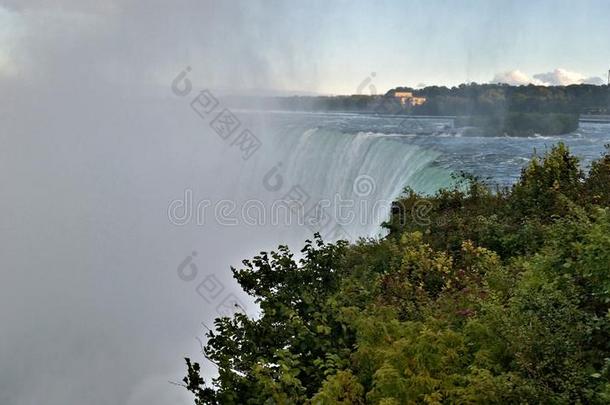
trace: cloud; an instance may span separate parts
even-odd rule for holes
[[[566,70],[567,69],[557,68],[549,72],[535,74],[531,76],[519,70],[514,70],[496,74],[492,80],[492,83],[504,83],[512,85],[525,85],[530,84],[546,86],[564,86],[574,84],[588,84],[601,85],[605,82],[599,77],[588,77],[580,73]]]
[[[248,21],[238,4],[209,0],[188,2],[63,0],[0,2],[0,116],[3,124],[0,181],[8,198],[0,202],[0,210],[7,214],[0,220],[1,267],[8,270],[0,284],[0,404],[20,405],[42,403],[47,405],[86,404],[180,404],[168,380],[179,381],[184,374],[184,354],[195,358],[200,349],[194,337],[200,335],[200,320],[209,323],[216,310],[195,291],[195,284],[185,284],[176,277],[176,262],[193,249],[216,263],[206,267],[213,269],[228,293],[239,293],[227,265],[252,254],[243,252],[256,231],[258,244],[278,245],[274,231],[267,232],[273,243],[262,242],[260,227],[241,233],[211,223],[203,229],[174,229],[164,217],[166,203],[196,184],[204,198],[234,197],[236,184],[245,179],[237,162],[229,163],[211,129],[203,120],[194,119],[187,102],[172,95],[169,84],[186,65],[191,65],[193,89],[224,86],[273,88],[275,83],[266,50],[283,55],[291,55],[289,47],[258,26],[262,18],[270,28],[273,5],[243,4],[261,15]],[[262,42],[256,34],[273,41],[273,46],[253,46]],[[252,184],[260,180],[252,170]],[[216,180],[221,170],[225,181]]]
[[[604,83],[602,79],[598,77],[587,77],[579,73],[559,68],[551,72],[535,74],[533,77],[539,80],[546,85],[552,85],[563,86],[573,84],[602,84]]]
[[[607,83],[600,77],[590,77],[586,79],[585,79],[584,83],[586,84],[599,85],[603,85]]]
[[[22,37],[24,33],[19,20],[19,15],[15,12],[9,10],[0,6],[0,77],[5,76],[14,76],[17,71],[15,60],[16,46],[17,41]]]
[[[542,84],[537,80],[532,78],[526,74],[519,70],[514,70],[510,71],[496,74],[492,80],[492,83],[504,83],[512,85]]]
[[[188,64],[193,67],[192,79],[205,83],[208,88],[245,91],[260,89],[291,90],[302,86],[302,82],[317,83],[316,58],[310,55],[316,51],[315,44],[322,41],[322,31],[311,32],[309,26],[294,24],[302,20],[315,19],[322,25],[332,27],[329,19],[321,19],[312,9],[303,14],[292,12],[292,7],[258,1],[240,3],[200,0],[194,8],[191,0],[181,0],[169,4],[160,0],[111,0],[104,2],[93,0],[50,0],[43,2],[32,0],[0,1],[0,79],[9,76],[19,76],[19,80],[42,85],[52,83],[58,88],[64,88],[74,82],[133,87],[137,85],[162,87]],[[294,43],[305,44],[296,51]],[[289,17],[282,19],[276,17],[285,14]]]

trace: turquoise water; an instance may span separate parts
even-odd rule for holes
[[[531,158],[535,151],[541,154],[560,141],[565,142],[586,167],[604,152],[604,145],[610,143],[610,124],[582,123],[575,133],[557,136],[507,137],[478,137],[462,136],[459,132],[451,128],[452,123],[449,119],[388,117],[358,114],[290,113],[271,113],[269,118],[280,126],[296,126],[304,130],[314,128],[328,136],[351,136],[355,142],[360,142],[360,137],[366,135],[371,137],[371,142],[377,142],[376,138],[383,137],[389,142],[395,142],[421,148],[425,153],[436,156],[428,166],[430,170],[434,167],[450,172],[465,171],[495,183],[505,185],[513,183],[518,177],[521,169]],[[287,136],[298,136],[294,131]],[[403,146],[393,145],[400,150]],[[382,166],[386,162],[377,162]]]
[[[258,122],[257,133],[261,135],[265,147],[274,153],[264,155],[246,169],[242,169],[243,190],[249,188],[252,195],[268,197],[270,201],[285,198],[287,188],[281,193],[267,193],[259,180],[271,165],[278,163],[284,183],[300,189],[292,192],[307,197],[306,210],[321,201],[327,204],[326,210],[337,215],[337,199],[349,202],[354,219],[341,224],[350,239],[360,236],[379,236],[382,232],[379,225],[387,218],[391,203],[408,187],[422,193],[431,193],[452,183],[452,174],[463,171],[475,175],[489,183],[505,186],[514,183],[519,176],[522,168],[536,152],[541,154],[560,141],[565,142],[576,156],[581,158],[585,168],[604,152],[604,145],[610,143],[610,124],[583,123],[576,133],[550,137],[535,136],[523,138],[511,137],[469,137],[452,128],[451,120],[432,118],[406,119],[402,117],[383,117],[359,114],[315,113],[259,112],[251,116]],[[337,234],[329,238],[345,237]]]

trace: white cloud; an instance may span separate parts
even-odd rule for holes
[[[510,71],[496,74],[492,80],[492,83],[504,83],[512,85],[542,84],[541,82],[529,76],[523,72],[519,70],[514,70]]]
[[[601,85],[605,82],[599,77],[588,77],[580,73],[570,71],[561,68],[557,68],[552,71],[544,73],[538,73],[530,76],[519,70],[514,70],[496,74],[491,83],[506,83],[512,85],[525,85],[530,84],[548,86],[562,86],[574,84],[590,84]]]
[[[559,68],[551,72],[535,74],[533,77],[541,81],[546,85],[558,85],[583,84],[585,83],[590,84],[603,84],[603,80],[601,78],[595,77],[588,78],[584,75],[577,72],[573,72]]]
[[[585,79],[584,83],[587,84],[599,85],[603,85],[607,83],[600,77],[590,77],[586,79]]]

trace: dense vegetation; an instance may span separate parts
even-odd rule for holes
[[[465,177],[454,188],[441,190],[434,196],[421,196],[409,191],[398,203],[388,224],[389,235],[382,240],[363,240],[352,245],[342,242],[327,244],[317,237],[307,242],[297,260],[286,246],[243,262],[245,267],[233,270],[237,282],[260,303],[261,316],[253,320],[242,314],[217,319],[205,347],[205,356],[218,366],[218,376],[209,384],[200,377],[200,365],[187,359],[188,373],[183,382],[196,397],[196,404],[287,404],[544,403],[610,403],[610,153],[597,160],[586,175],[562,143],[542,157],[536,157],[523,170],[519,182],[509,189],[491,189],[475,179]]]
[[[490,115],[508,112],[565,113],[579,114],[596,113],[610,113],[610,95],[608,86],[585,85],[555,86],[538,86],[534,85],[520,86],[512,86],[504,84],[478,84],[474,83],[451,88],[433,86],[413,91],[418,95],[428,98],[425,105],[414,107],[414,113],[434,115],[475,115],[479,114]],[[392,96],[395,91],[405,90],[402,87],[388,92]]]
[[[582,114],[610,114],[610,94],[608,86],[585,85],[555,86],[512,86],[505,84],[482,84],[472,83],[450,88],[442,86],[431,86],[420,89],[401,87],[388,91],[385,95],[322,96],[318,97],[280,97],[273,99],[273,107],[287,109],[313,111],[349,111],[372,112],[388,114],[448,115],[455,116],[484,115],[496,115],[512,112],[559,113]],[[393,96],[396,91],[411,91],[417,96],[426,97],[427,101],[423,105],[403,107]]]
[[[390,90],[385,95],[374,95],[358,94],[346,96],[245,97],[232,98],[231,102],[235,107],[248,108],[262,108],[298,111],[339,112],[354,112],[389,115],[459,116],[456,127],[461,127],[464,120],[482,124],[476,125],[481,135],[493,135],[504,134],[516,136],[525,136],[535,133],[546,135],[565,134],[577,129],[579,115],[610,115],[610,88],[606,85],[601,86],[585,84],[564,86],[539,86],[535,85],[515,86],[504,84],[483,84],[471,83],[449,88],[442,86],[431,86],[420,89],[401,87]],[[412,92],[416,96],[426,98],[426,102],[420,105],[402,105],[394,95],[398,91]]]
[[[579,126],[579,114],[557,113],[533,113],[511,112],[503,114],[477,115],[462,117],[457,117],[454,121],[455,127],[473,127],[466,134],[489,136],[531,136],[535,134],[546,135],[566,134],[577,130]]]

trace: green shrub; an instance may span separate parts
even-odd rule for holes
[[[473,127],[477,129],[474,132],[489,136],[532,136],[536,134],[543,135],[555,135],[571,133],[578,129],[579,125],[579,115],[564,113],[505,112],[501,114],[467,116],[457,117],[454,123],[455,127]]]
[[[253,320],[242,314],[216,320],[215,330],[209,333],[204,355],[218,367],[218,377],[204,383],[199,364],[187,360],[186,388],[196,396],[195,404],[335,404],[548,403],[561,404],[582,403],[605,404],[610,400],[610,260],[609,155],[597,161],[586,176],[564,145],[559,144],[542,157],[533,159],[512,188],[492,191],[472,177],[465,177],[461,184],[431,196],[420,196],[408,190],[385,225],[391,233],[383,240],[363,240],[351,245],[341,242],[326,245],[318,236],[307,242],[298,261],[286,246],[245,261],[243,269],[234,269],[235,280],[260,304],[261,316]],[[413,214],[422,202],[428,207],[426,222]]]

